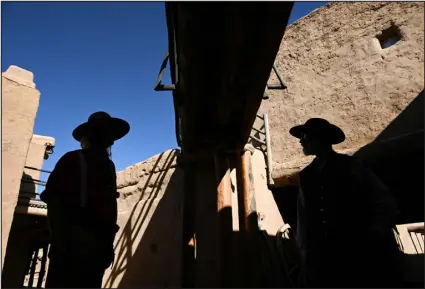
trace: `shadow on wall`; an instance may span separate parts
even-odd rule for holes
[[[355,155],[369,164],[391,191],[396,199],[400,210],[399,224],[422,222],[424,221],[424,161],[424,89],[419,94],[391,124],[371,143],[359,150]],[[406,283],[404,286],[412,288],[423,288],[424,282],[424,263],[423,254],[411,255],[407,254],[403,254],[404,277]]]
[[[181,265],[182,220],[183,190],[182,184],[176,181],[182,179],[183,170],[177,167],[172,173],[170,167],[179,153],[172,151],[163,162],[164,152],[160,155],[155,163],[145,184],[140,193],[140,199],[135,203],[120,236],[115,247],[116,259],[109,276],[105,278],[106,287],[118,286],[120,288],[136,286],[141,287],[180,287]],[[160,194],[165,178],[171,173],[170,180],[161,198]],[[164,165],[158,168],[160,161]]]
[[[30,265],[32,261],[34,250],[47,247],[48,241],[48,229],[45,217],[33,216],[15,213],[13,219],[8,239],[2,275],[2,286],[10,288],[21,288],[24,283],[25,276],[30,273],[30,281],[34,280],[35,268],[30,269]],[[22,206],[28,206],[30,199],[34,194],[36,186],[31,176],[24,173],[17,201]],[[44,276],[41,276],[41,282]]]
[[[294,186],[287,186],[283,187],[272,188],[272,191],[274,199],[278,207],[280,213],[284,221],[289,224],[294,232],[296,232],[297,226],[297,207],[298,187]]]
[[[28,207],[30,199],[35,199],[36,197],[36,185],[34,179],[29,175],[24,172],[23,173],[19,191],[17,204],[20,205]]]
[[[424,210],[423,204],[424,200],[424,166],[423,162],[424,156],[424,91],[422,91],[382,132],[374,141],[360,149],[355,155],[370,165],[377,174],[389,188],[397,200],[401,213],[399,223],[404,223],[423,222]]]

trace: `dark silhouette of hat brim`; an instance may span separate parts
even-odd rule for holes
[[[77,141],[81,141],[83,137],[93,132],[97,128],[102,128],[111,138],[114,141],[118,140],[127,135],[130,130],[130,126],[128,122],[122,119],[110,117],[92,122],[86,122],[80,125],[73,131],[72,135]]]
[[[319,129],[318,126],[316,129],[315,125],[312,125],[308,127],[304,124],[305,125],[299,125],[292,128],[289,131],[291,135],[299,139],[301,139],[301,138],[304,133],[308,134],[312,132],[313,130],[316,135],[320,135],[321,138],[324,139],[333,145],[335,145],[341,143],[345,141],[345,135],[343,131],[338,127],[330,123],[327,123],[325,130],[323,127]]]

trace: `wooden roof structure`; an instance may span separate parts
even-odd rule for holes
[[[193,151],[210,147],[220,147],[231,150],[243,147],[247,141],[258,109],[261,103],[264,91],[292,9],[293,2],[271,2],[219,3],[215,2],[181,3],[167,2],[166,5],[171,75],[174,88],[173,92],[176,118],[176,132],[179,145],[186,151]]]

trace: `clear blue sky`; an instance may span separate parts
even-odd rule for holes
[[[80,145],[72,137],[71,133],[77,125],[87,120],[88,116],[95,111],[103,110],[114,116],[126,119],[131,124],[131,131],[126,137],[116,143],[113,148],[113,158],[118,171],[168,149],[177,147],[174,129],[174,115],[171,92],[153,92],[159,68],[167,48],[167,36],[164,3],[160,2],[2,2],[2,72],[13,64],[33,72],[37,89],[41,92],[40,103],[34,130],[35,134],[51,136],[56,139],[55,153],[44,164],[44,169],[51,170],[62,155],[68,151],[78,149]],[[328,2],[296,2],[290,19],[291,23]],[[168,73],[163,82],[169,83]]]

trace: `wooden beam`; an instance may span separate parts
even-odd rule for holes
[[[216,177],[218,185],[217,188],[217,210],[219,221],[219,239],[220,263],[221,287],[226,288],[232,287],[233,275],[232,260],[234,255],[233,240],[233,229],[232,206],[232,191],[230,175],[230,168],[229,159],[226,153],[216,152],[214,157],[215,159]]]
[[[199,3],[169,3],[177,16],[174,23],[175,41],[177,47],[176,56],[178,68],[178,81],[174,93],[181,106],[183,149],[190,151],[202,148],[213,148],[225,147],[229,149],[238,148],[242,149],[248,139],[250,131],[263,96],[264,88],[268,79],[294,2],[222,3]]]

